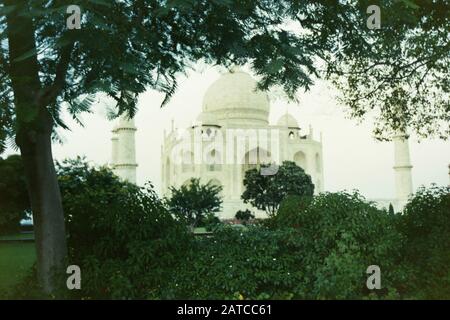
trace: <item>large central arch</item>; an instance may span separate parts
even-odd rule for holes
[[[254,168],[258,168],[261,164],[270,164],[271,162],[271,156],[270,152],[262,148],[258,147],[248,151],[244,156],[242,163],[242,180],[245,176],[245,172],[249,170]]]

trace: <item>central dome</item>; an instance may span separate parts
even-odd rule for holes
[[[203,113],[207,113],[213,115],[218,121],[233,124],[238,124],[246,125],[251,124],[258,125],[267,125],[270,108],[269,100],[267,94],[261,91],[256,91],[257,81],[247,73],[238,69],[231,72],[225,73],[208,88],[203,100]]]

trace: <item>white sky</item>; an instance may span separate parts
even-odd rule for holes
[[[355,120],[345,118],[341,109],[334,100],[334,92],[324,83],[319,83],[308,93],[302,94],[298,105],[289,104],[282,100],[273,101],[270,122],[275,123],[280,116],[288,110],[297,118],[301,127],[307,129],[311,123],[316,139],[323,131],[323,153],[325,185],[325,191],[336,191],[346,189],[358,189],[368,198],[394,198],[393,153],[392,143],[375,141],[372,136],[372,128],[369,122],[357,126]],[[219,68],[203,67],[201,71],[189,72],[187,76],[180,77],[178,91],[165,108],[159,108],[164,95],[151,90],[141,96],[138,103],[139,109],[135,121],[137,129],[136,136],[136,154],[138,165],[137,171],[138,185],[150,180],[159,192],[161,182],[161,168],[160,151],[164,129],[169,130],[172,117],[177,127],[182,129],[191,124],[201,111],[202,98],[210,84],[220,76]],[[59,160],[84,155],[95,164],[105,164],[110,161],[111,151],[111,133],[112,123],[106,119],[106,101],[99,100],[92,114],[83,115],[84,128],[74,123],[69,116],[64,116],[72,131],[61,131],[64,144],[55,144],[53,150],[55,159]],[[434,183],[445,185],[449,184],[448,167],[450,160],[450,141],[430,140],[419,142],[412,137],[410,144],[414,190],[421,185],[427,185]],[[7,154],[14,153],[9,150]]]

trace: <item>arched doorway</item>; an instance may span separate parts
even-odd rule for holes
[[[247,171],[255,168],[257,169],[262,164],[270,164],[271,162],[271,156],[270,152],[262,148],[258,147],[247,152],[244,156],[242,167],[241,176],[243,181],[245,174]]]
[[[188,172],[193,172],[194,170],[194,156],[192,152],[190,151],[185,151],[184,153],[183,151],[182,164],[182,171],[183,173]]]
[[[300,151],[299,151],[294,154],[294,162],[299,166],[306,171],[306,156],[304,152]]]
[[[213,150],[207,154],[206,163],[208,172],[209,171],[220,171],[222,168],[222,158],[220,153],[216,150]]]
[[[171,184],[171,163],[169,157],[167,157],[165,165],[165,169],[166,187],[169,188],[170,188]]]

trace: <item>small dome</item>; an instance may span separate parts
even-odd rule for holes
[[[266,93],[260,91],[256,91],[257,82],[253,77],[239,69],[235,68],[232,72],[225,73],[208,88],[203,100],[203,112],[213,114],[217,120],[236,121],[242,120],[246,122],[250,121],[254,123],[267,124],[270,108],[269,100]]]
[[[280,118],[277,123],[278,126],[282,126],[290,128],[297,128],[298,130],[299,126],[297,121],[291,114],[287,113],[281,117]]]

